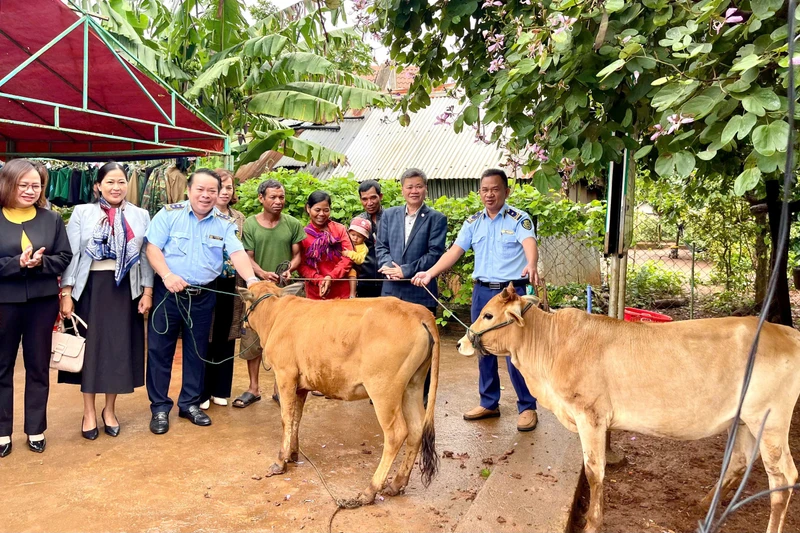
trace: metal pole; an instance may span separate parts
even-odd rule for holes
[[[592,286],[589,284],[587,284],[587,313],[590,314],[592,313]]]
[[[609,284],[609,293],[608,316],[612,318],[616,318],[617,308],[617,295],[618,285],[619,263],[619,258],[616,254],[611,257],[611,268]]]
[[[230,144],[230,138],[226,136],[224,142],[224,150],[225,154],[224,159],[224,166],[228,171],[233,172],[234,168],[233,163],[233,156],[231,155]]]
[[[84,38],[83,69],[83,83],[82,106],[84,110],[88,108],[88,82],[89,60],[89,18],[85,17],[83,37]]]
[[[627,266],[628,252],[626,251],[620,259],[618,287],[617,301],[618,309],[616,317],[621,320],[624,319],[625,300],[626,286]]]
[[[694,243],[691,243],[691,267],[690,290],[690,319],[694,319],[695,290],[695,247]]]
[[[23,69],[34,61],[76,28],[85,20],[81,18],[71,25],[52,40],[14,69],[3,78],[0,81],[0,86],[1,86],[11,79]]]

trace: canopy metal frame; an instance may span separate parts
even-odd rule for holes
[[[188,151],[204,152],[209,155],[224,156],[226,166],[230,166],[231,152],[229,136],[185,98],[129,51],[112,35],[79,6],[68,0],[72,7],[80,16],[76,21],[7,74],[0,81],[0,96],[22,104],[32,103],[50,107],[53,113],[50,123],[44,124],[0,118],[0,123],[51,130],[67,133],[97,137],[97,142],[107,140],[131,142],[131,149],[123,153],[134,158],[179,155]],[[83,31],[83,51],[82,106],[78,107],[4,92],[2,87],[46,52],[74,31]],[[89,47],[90,29],[111,52],[140,90],[159,112],[164,120],[159,122],[123,115],[89,109]],[[60,110],[74,111],[91,115],[152,126],[152,138],[135,138],[103,132],[61,127],[60,122]],[[161,85],[170,95],[169,113],[160,106],[136,76],[120,52],[129,58],[137,67]],[[175,118],[176,102],[179,102],[208,124],[215,131],[211,132],[178,126]],[[0,156],[27,157],[57,157],[61,156],[88,157],[96,154],[90,152],[62,154],[56,152],[20,153],[15,151],[13,140],[3,138],[5,150],[0,151]],[[167,128],[197,135],[182,140],[183,146],[159,140],[159,128]],[[223,152],[192,147],[191,140],[219,139],[224,142]],[[153,148],[136,149],[135,145],[147,145]],[[54,142],[47,145],[53,146]]]

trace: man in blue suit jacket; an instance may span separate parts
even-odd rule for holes
[[[405,171],[400,179],[403,197],[406,201],[406,205],[386,209],[378,229],[378,237],[375,248],[380,272],[390,280],[408,280],[417,272],[427,270],[435,264],[445,251],[445,242],[447,231],[447,219],[443,214],[427,206],[424,202],[427,191],[427,177],[420,169],[412,168]],[[406,281],[383,282],[382,296],[395,296],[404,301],[421,304],[436,314],[437,303],[423,287],[417,287]],[[429,284],[430,291],[438,296],[437,283]],[[430,371],[424,388],[426,400],[430,375]]]
[[[416,272],[428,269],[434,265],[445,251],[445,240],[447,232],[447,219],[443,214],[427,206],[424,202],[427,190],[427,178],[421,170],[413,168],[404,172],[400,180],[406,205],[386,209],[379,227],[376,248],[379,271],[389,279],[402,280],[410,279]],[[382,296],[396,296],[402,300],[423,305],[435,313],[437,304],[424,288],[415,286],[408,282],[383,283]],[[429,287],[433,293],[438,295],[436,284],[432,283]]]

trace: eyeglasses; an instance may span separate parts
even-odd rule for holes
[[[43,187],[39,184],[18,184],[17,187],[20,192],[23,192],[29,189],[30,189],[34,192],[40,192],[42,188]]]

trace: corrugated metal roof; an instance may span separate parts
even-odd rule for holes
[[[339,131],[306,130],[299,137],[303,139],[313,141],[347,156],[347,165],[310,166],[304,169],[320,179],[342,176],[352,172],[357,180],[398,178],[406,168],[417,167],[424,171],[430,179],[452,179],[477,178],[485,168],[498,166],[504,159],[502,151],[494,146],[475,141],[474,131],[467,126],[457,135],[449,125],[435,125],[436,117],[445,112],[448,106],[453,106],[457,112],[460,108],[457,99],[440,97],[431,99],[431,104],[425,109],[411,115],[411,121],[408,127],[400,126],[395,111],[374,109],[369,111],[363,120],[344,120]],[[297,167],[303,164],[285,156],[275,166]]]

